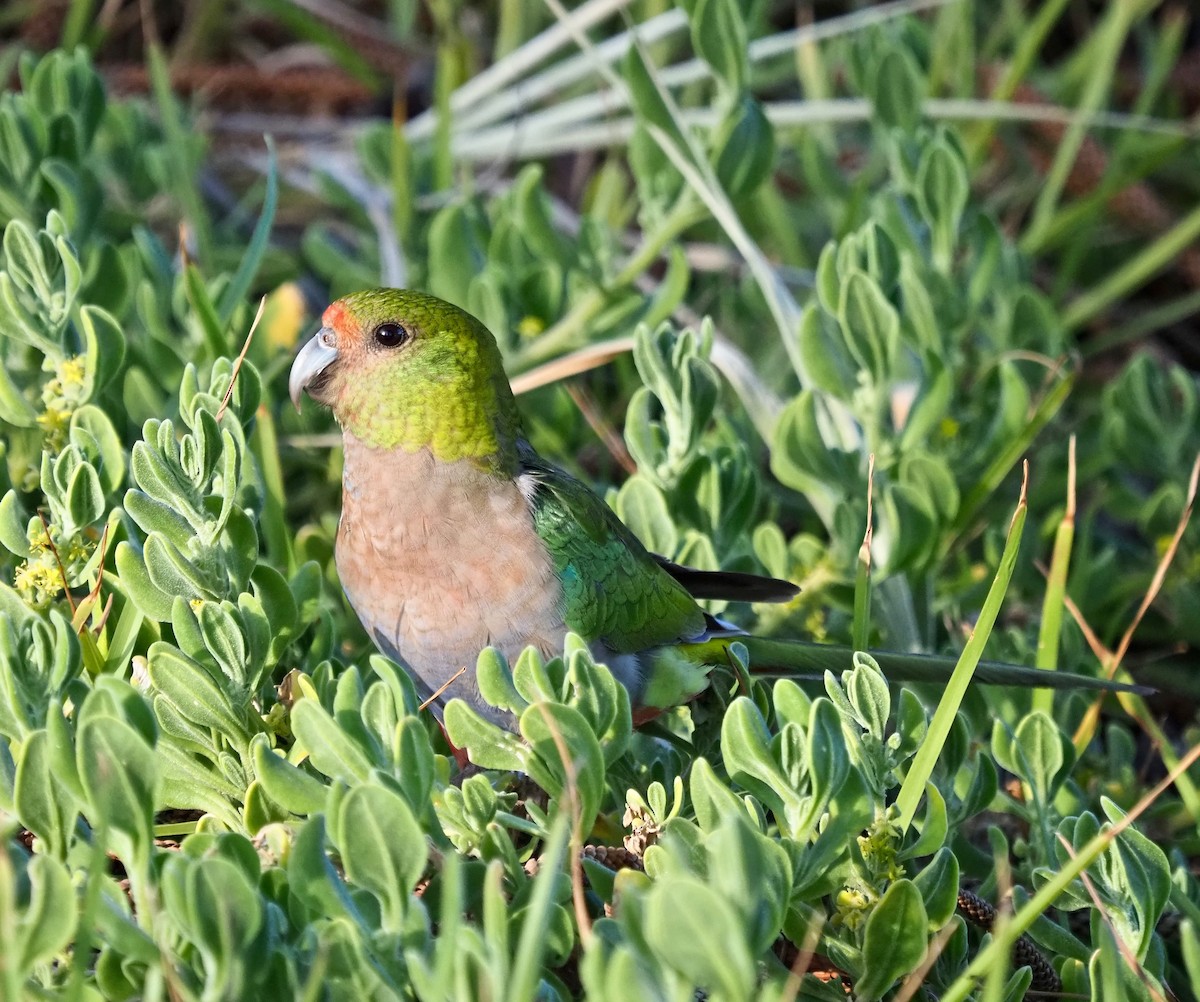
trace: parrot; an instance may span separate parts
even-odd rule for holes
[[[483,701],[472,670],[482,649],[495,648],[511,663],[530,645],[548,658],[562,652],[567,632],[576,633],[628,692],[635,722],[646,721],[705,692],[714,668],[730,664],[729,645],[744,643],[753,673],[821,678],[825,669],[850,663],[850,649],[809,642],[755,637],[702,609],[700,600],[787,602],[799,592],[791,582],[747,573],[693,569],[650,552],[591,487],[539,455],[526,437],[497,342],[483,323],[459,307],[420,291],[379,288],[344,296],[323,311],[320,329],[299,350],[289,374],[289,396],[299,411],[303,393],[330,409],[341,428],[344,455],[342,507],[335,544],[335,566],[349,603],[378,649],[404,667],[440,721],[445,702],[460,697],[487,719],[513,727],[512,721]],[[983,661],[973,677],[987,683],[1124,690],[1141,688],[1070,673]],[[949,657],[872,652],[891,681],[946,681],[955,662]]]

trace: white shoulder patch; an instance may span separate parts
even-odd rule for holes
[[[539,482],[535,474],[528,472],[522,472],[516,479],[516,486],[528,505],[532,506],[534,497],[538,488]]]

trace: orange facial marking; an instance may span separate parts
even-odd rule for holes
[[[339,300],[331,304],[325,311],[322,317],[322,322],[323,326],[336,330],[341,330],[349,317],[347,308],[343,302]]]

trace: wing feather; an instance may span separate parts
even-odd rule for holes
[[[634,653],[667,644],[700,639],[707,635],[707,619],[688,590],[678,582],[590,488],[561,470],[527,454],[523,487],[530,504],[536,531],[549,550],[563,587],[566,625],[590,642],[600,641],[615,653]]]

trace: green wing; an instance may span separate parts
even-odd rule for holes
[[[563,588],[566,626],[590,642],[601,641],[616,653],[632,653],[663,645],[705,637],[707,619],[685,587],[676,581],[595,493],[565,472],[531,457],[525,457],[526,485],[536,530],[550,553]]]

